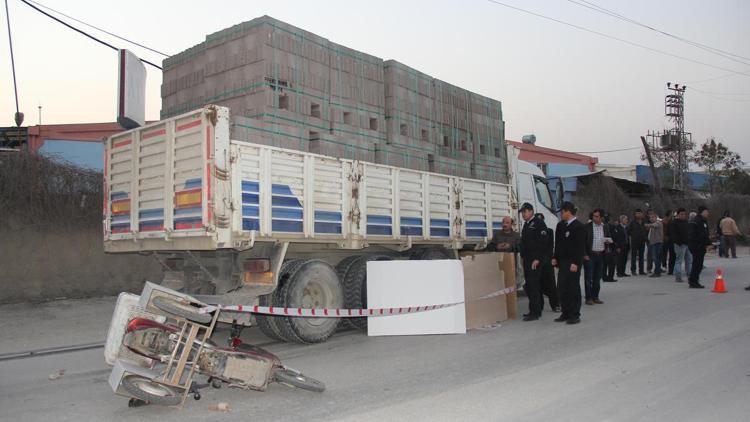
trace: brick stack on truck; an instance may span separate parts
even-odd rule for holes
[[[515,216],[518,180],[543,180],[543,173],[530,164],[507,159],[500,103],[458,88],[436,90],[436,80],[398,63],[387,63],[271,18],[262,17],[208,36],[206,41],[164,61],[163,120],[107,138],[105,145],[104,245],[107,253],[151,253],[164,267],[163,285],[213,302],[311,308],[366,308],[366,263],[371,260],[412,259],[454,259],[460,249],[483,249],[505,216]],[[279,340],[309,343],[325,341],[337,328],[339,320],[258,316],[255,320],[265,334]],[[236,316],[242,323],[251,323],[246,314]],[[415,90],[402,86],[417,82]],[[366,321],[353,321],[360,328]]]

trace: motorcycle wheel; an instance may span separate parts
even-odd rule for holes
[[[137,399],[154,404],[166,406],[174,406],[179,405],[182,401],[182,395],[169,386],[157,383],[145,377],[136,375],[128,375],[122,379],[121,383],[124,390]]]
[[[153,298],[153,305],[163,311],[186,319],[190,321],[202,324],[207,324],[211,322],[212,317],[209,313],[204,314],[200,313],[196,307],[176,301],[176,300],[160,296]]]
[[[298,388],[316,392],[322,392],[326,389],[324,383],[315,379],[289,369],[280,369],[275,372],[274,377],[276,382]]]

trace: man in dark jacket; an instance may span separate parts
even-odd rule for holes
[[[647,241],[648,230],[645,226],[644,215],[642,209],[635,209],[634,218],[630,223],[628,227],[628,234],[630,238],[631,256],[631,275],[636,275],[636,259],[638,259],[638,275],[646,275],[644,268],[644,252]]]
[[[709,210],[704,206],[698,207],[698,214],[690,224],[689,239],[688,247],[693,257],[692,266],[689,278],[689,288],[705,288],[700,282],[700,274],[703,268],[706,249],[710,244],[709,229],[708,222]]]
[[[603,304],[599,297],[600,289],[600,283],[604,271],[605,261],[608,246],[611,241],[611,237],[609,229],[609,225],[603,222],[603,210],[597,209],[591,213],[591,222],[587,223],[585,227],[586,233],[586,254],[584,258],[585,302],[588,305]]]
[[[609,214],[605,212],[603,218],[604,223],[608,229],[610,242],[606,244],[604,269],[602,281],[607,282],[616,282],[615,275],[615,270],[618,257],[613,239],[614,235],[613,232],[617,226],[617,222],[614,224],[611,223]]]
[[[580,324],[581,291],[580,286],[580,272],[586,250],[586,236],[583,224],[574,217],[577,211],[573,203],[567,201],[562,204],[561,213],[562,220],[557,224],[555,236],[555,246],[552,264],[558,267],[558,288],[561,300],[562,314],[555,321],[570,324]]]
[[[612,235],[617,255],[617,277],[627,277],[629,276],[625,273],[628,255],[630,248],[629,236],[627,232],[628,218],[626,215],[620,215],[618,224],[613,225],[612,230]]]
[[[529,203],[524,203],[521,208],[522,217],[524,221],[521,236],[520,249],[520,253],[523,265],[525,283],[524,288],[529,300],[529,312],[523,316],[523,321],[533,321],[537,320],[541,317],[542,309],[541,275],[543,262],[550,260],[548,249],[548,237],[547,233],[548,229],[543,220],[535,217],[533,206]]]
[[[551,263],[551,258],[554,251],[554,233],[553,229],[548,228],[547,232],[548,238],[548,254],[549,259],[542,263],[541,277],[542,309],[544,308],[544,296],[547,296],[550,308],[555,312],[560,312],[559,297],[558,291],[556,283],[554,269]],[[539,213],[535,216],[545,222],[544,215]]]
[[[676,282],[682,282],[682,276],[685,271],[684,266],[686,255],[690,253],[688,250],[689,232],[689,225],[687,219],[687,211],[683,208],[678,208],[676,217],[669,226],[669,237],[674,246],[675,256],[674,273]]]

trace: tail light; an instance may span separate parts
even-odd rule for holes
[[[271,270],[271,263],[269,259],[247,259],[243,261],[242,268],[243,266],[242,280],[244,284],[260,284],[269,285],[274,283],[274,274]]]
[[[243,268],[245,272],[261,273],[270,271],[271,266],[270,259],[247,259],[243,261]]]

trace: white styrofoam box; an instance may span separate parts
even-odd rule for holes
[[[134,294],[123,292],[118,297],[115,308],[108,331],[104,350],[105,362],[112,366],[121,354],[122,341],[129,321],[138,317],[144,317],[162,323],[166,321],[166,317],[147,312],[144,308],[139,305],[140,296]],[[128,359],[135,360],[140,364],[145,364],[150,363],[150,359],[143,358],[139,356],[129,354]]]
[[[449,334],[462,334],[466,332],[464,297],[464,283],[462,262],[458,260],[437,260],[421,261],[397,260],[395,261],[371,261],[367,263],[367,308],[403,308],[454,303],[461,302],[460,304],[436,310],[403,315],[376,317],[368,317],[368,336],[399,335]]]

